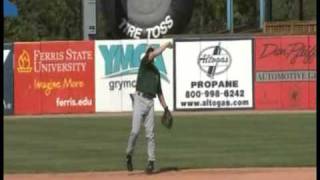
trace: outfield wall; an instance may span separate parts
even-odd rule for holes
[[[316,109],[316,43],[315,36],[259,36],[257,37],[192,38],[174,39],[135,40],[68,41],[32,42],[18,42],[4,47],[4,93],[3,106],[5,114],[23,115],[28,114],[77,113],[112,112],[132,111],[132,103],[129,95],[135,91],[136,79],[140,59],[144,54],[145,48],[151,44],[156,47],[167,41],[174,42],[175,49],[168,49],[155,59],[155,63],[160,72],[162,87],[169,109],[174,110],[218,110],[227,109],[287,110]],[[159,101],[155,98],[155,111],[162,111]]]

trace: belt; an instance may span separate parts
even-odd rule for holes
[[[141,96],[148,99],[152,99],[155,98],[155,95],[154,95],[150,93],[145,93],[137,91],[137,93],[136,91],[137,95]]]

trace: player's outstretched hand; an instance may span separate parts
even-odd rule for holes
[[[173,48],[173,45],[171,41],[170,42],[169,40],[168,45],[167,47],[171,49]]]

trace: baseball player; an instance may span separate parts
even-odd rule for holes
[[[146,173],[152,173],[154,169],[155,159],[155,145],[154,122],[154,99],[157,95],[160,102],[165,111],[168,111],[168,107],[166,104],[162,91],[161,87],[160,74],[158,70],[154,64],[154,58],[159,55],[167,48],[172,48],[172,42],[167,42],[156,49],[149,47],[141,61],[138,74],[137,79],[136,91],[134,95],[132,121],[132,127],[130,135],[128,141],[128,145],[126,151],[126,163],[128,171],[133,171],[132,157],[134,150],[135,145],[138,137],[141,125],[143,124],[145,128],[147,144],[148,163],[146,169]]]

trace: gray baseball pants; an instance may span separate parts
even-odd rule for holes
[[[143,97],[136,94],[134,94],[133,112],[132,121],[132,127],[128,142],[126,153],[130,155],[133,155],[136,143],[142,123],[144,123],[143,124],[145,128],[145,133],[147,142],[147,146],[148,160],[151,161],[155,161],[155,144],[154,123],[154,100]]]

